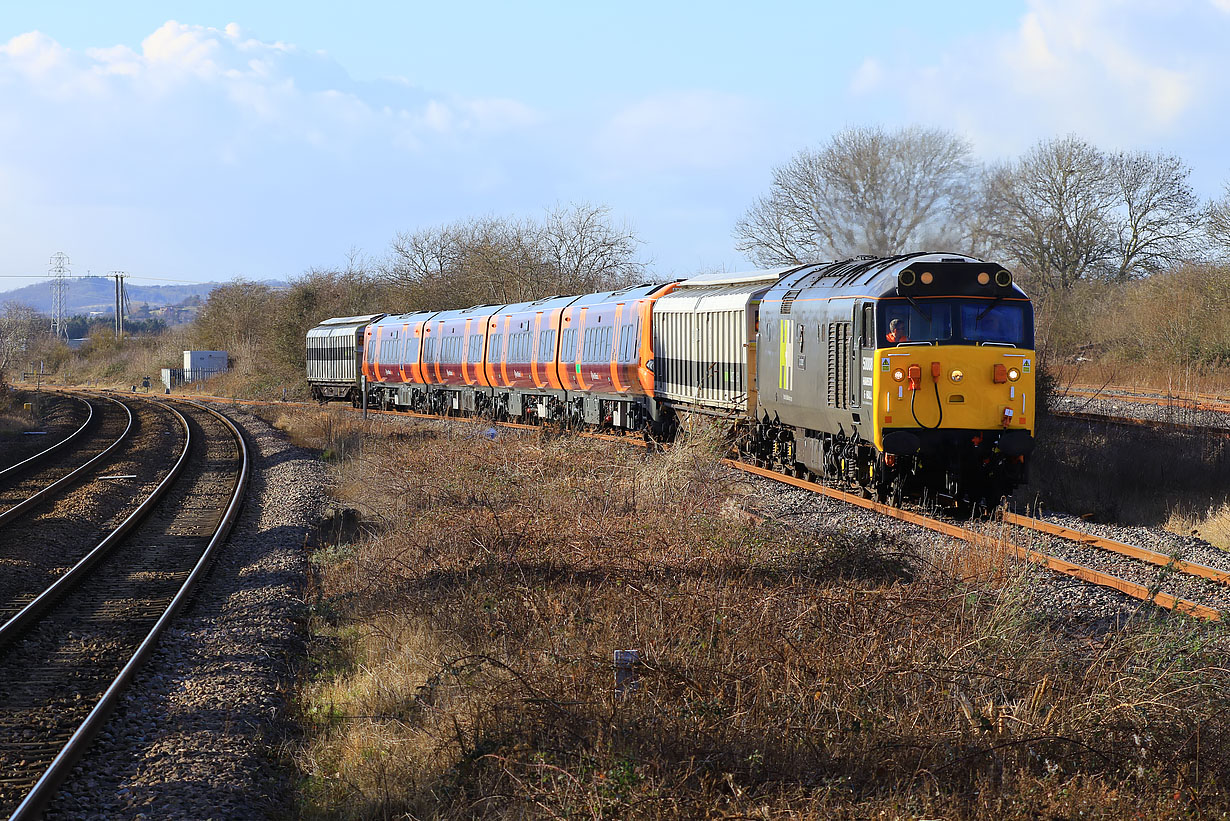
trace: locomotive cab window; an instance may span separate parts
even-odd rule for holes
[[[1012,345],[1018,347],[1032,347],[1032,338],[1026,343],[1026,307],[1018,303],[1002,303],[987,305],[962,305],[960,311],[963,336],[966,340],[978,344],[989,344]]]
[[[917,299],[912,302],[894,299],[881,301],[878,313],[876,344],[882,347],[901,345],[934,344],[999,345],[1027,348],[1033,347],[1033,317],[1030,304],[1022,300],[1009,300],[959,299]]]

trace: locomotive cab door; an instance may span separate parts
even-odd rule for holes
[[[851,383],[851,407],[865,407],[869,410],[873,405],[873,387],[876,341],[873,303],[864,302],[853,305],[853,323],[855,342],[851,347],[852,362],[850,367]]]

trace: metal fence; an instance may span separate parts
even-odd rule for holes
[[[164,368],[161,372],[163,385],[169,390],[189,383],[203,381],[227,372],[230,368],[194,369],[178,369]]]

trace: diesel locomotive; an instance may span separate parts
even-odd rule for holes
[[[1035,365],[1032,304],[1005,267],[969,256],[922,253],[729,274],[710,274],[664,284],[508,305],[483,305],[462,310],[330,319],[308,332],[308,377],[315,398],[370,402],[374,407],[634,431],[667,441],[687,413],[723,419],[747,458],[795,473],[852,483],[892,503],[919,492],[994,503],[1024,479],[1034,440]]]

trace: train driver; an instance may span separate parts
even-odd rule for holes
[[[889,324],[889,332],[886,336],[886,341],[891,345],[898,345],[908,341],[908,337],[905,330],[904,324],[900,318],[893,318]]]

